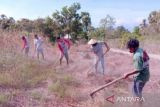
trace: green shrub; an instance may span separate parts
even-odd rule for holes
[[[137,40],[141,41],[145,38],[144,37],[140,35],[133,32],[134,33],[124,32],[121,38],[120,39],[120,44],[121,46],[119,47],[123,48],[127,45],[126,44],[128,41],[129,40],[132,38],[139,39]]]

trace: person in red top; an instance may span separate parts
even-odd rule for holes
[[[25,36],[22,36],[22,43],[23,41],[22,46],[22,53],[24,51],[26,56],[28,56],[29,50],[29,44]]]
[[[57,44],[60,51],[60,66],[62,63],[63,56],[65,56],[67,62],[67,66],[69,64],[69,60],[68,51],[70,48],[70,41],[68,39],[60,38],[62,37],[57,37]]]

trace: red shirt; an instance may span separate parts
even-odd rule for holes
[[[22,46],[23,48],[27,47],[27,40],[25,39],[23,39],[23,45]]]
[[[65,50],[66,52],[70,47],[70,43],[68,39],[67,39],[61,38],[63,39],[60,39],[57,41],[58,47],[63,54]]]

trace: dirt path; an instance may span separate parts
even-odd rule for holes
[[[126,55],[130,55],[131,57],[131,54],[129,52],[118,49],[113,49],[113,47],[110,51],[117,53],[121,53]],[[149,53],[150,58],[157,59],[155,60],[160,60],[160,55]]]

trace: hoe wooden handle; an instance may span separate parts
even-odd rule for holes
[[[99,87],[90,93],[90,95],[93,99],[93,95],[97,92],[111,85],[124,78],[124,76],[120,77],[106,84]]]

